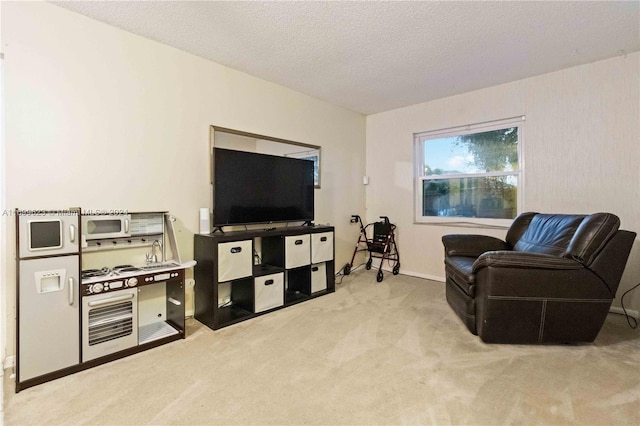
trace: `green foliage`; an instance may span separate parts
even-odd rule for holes
[[[467,150],[474,158],[474,165],[488,172],[494,172],[505,171],[507,165],[510,165],[512,170],[518,170],[518,153],[517,146],[518,140],[517,127],[459,136],[454,144],[459,146],[466,145]]]
[[[427,164],[424,168],[424,174],[427,175],[441,175],[445,172],[442,169],[438,168],[433,169],[429,166]]]

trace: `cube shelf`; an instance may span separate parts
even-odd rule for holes
[[[195,268],[195,319],[215,330],[298,303],[331,293],[335,291],[334,228],[329,226],[300,226],[261,230],[250,230],[196,235],[194,240]]]

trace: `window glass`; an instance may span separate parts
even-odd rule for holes
[[[425,143],[424,152],[425,175],[484,173],[500,171],[513,171],[518,169],[518,149],[517,126],[504,129],[486,132],[435,139]]]
[[[472,217],[487,218],[502,218],[513,219],[517,213],[517,176],[497,176],[495,177],[478,177],[435,179],[423,180],[423,204],[422,211],[424,216]]]
[[[521,148],[521,119],[510,122],[501,122],[494,125],[472,125],[447,131],[429,132],[416,135],[417,173],[418,185],[416,185],[416,216],[418,222],[434,222],[429,218],[462,218],[489,219],[513,219],[518,214],[519,186],[522,171],[519,152]]]

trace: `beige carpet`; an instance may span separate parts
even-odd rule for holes
[[[5,425],[43,424],[330,424],[594,424],[605,425],[640,424],[640,331],[630,329],[622,316],[610,315],[595,344],[574,346],[536,346],[486,345],[464,328],[445,302],[443,284],[409,277],[386,274],[383,283],[377,283],[373,271],[360,271],[346,277],[335,293],[215,332],[190,319],[186,339],[16,393],[9,375],[5,374]]]

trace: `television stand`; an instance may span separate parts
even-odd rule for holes
[[[313,227],[314,225],[315,224],[311,221],[306,221],[301,225],[304,226]]]
[[[212,231],[212,233],[217,233],[215,232],[220,231],[223,235],[224,233],[224,232],[222,228],[224,227],[220,226],[215,226]]]
[[[335,291],[334,228],[329,226],[303,226],[234,231],[206,234],[196,234],[194,238],[194,257],[197,262],[194,268],[195,288],[195,319],[215,330],[289,306],[331,293]]]

